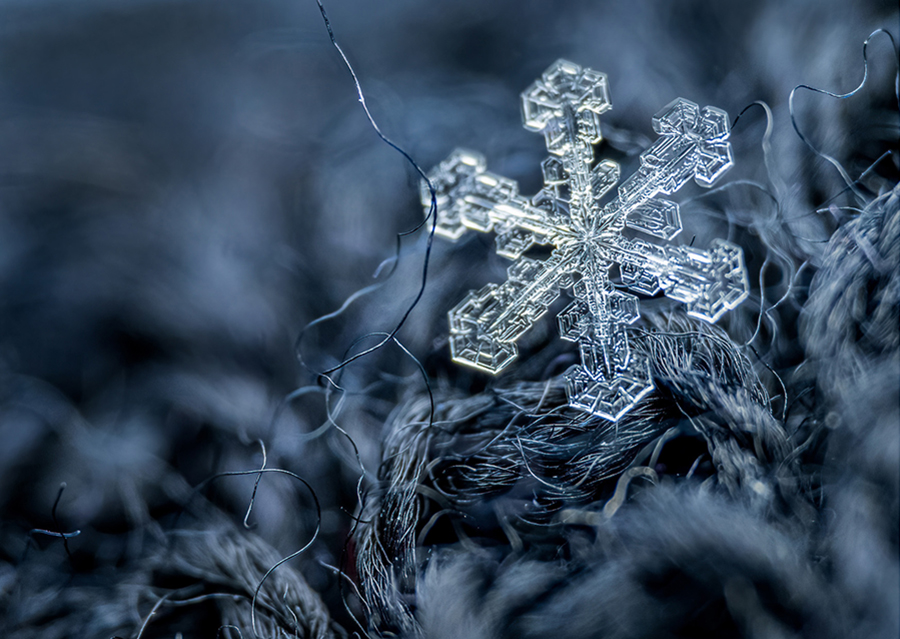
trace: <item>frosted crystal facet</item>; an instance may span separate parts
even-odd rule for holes
[[[506,282],[473,291],[449,312],[451,353],[455,361],[496,375],[518,358],[517,340],[542,317],[564,289],[571,287],[572,303],[557,316],[561,338],[578,343],[582,362],[565,373],[569,405],[615,422],[654,388],[648,361],[631,351],[626,327],[639,319],[638,297],[615,288],[609,278],[610,266],[618,264],[622,285],[639,294],[653,295],[661,291],[668,297],[688,304],[688,314],[713,323],[748,296],[748,281],[741,248],[723,240],[714,240],[709,250],[658,244],[625,236],[625,227],[668,242],[682,230],[678,204],[658,196],[673,194],[691,179],[707,188],[733,165],[727,113],[714,107],[702,107],[680,97],[662,109],[651,121],[660,138],[640,156],[640,168],[619,185],[614,198],[602,207],[599,202],[620,180],[620,167],[607,159],[593,167],[593,145],[601,141],[600,116],[612,107],[606,75],[560,59],[521,95],[524,128],[542,133],[550,156],[541,163],[545,186],[532,198],[520,195],[516,182],[487,171],[483,155],[458,148],[428,175],[438,194],[437,233],[455,242],[466,231],[496,232],[496,252],[512,261]],[[549,258],[539,261],[523,255],[535,244],[553,246]],[[428,210],[432,196],[423,180],[422,202]]]

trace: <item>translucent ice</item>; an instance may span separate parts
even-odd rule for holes
[[[722,240],[715,240],[709,250],[661,244],[625,237],[625,227],[664,241],[671,240],[682,230],[678,204],[660,197],[677,192],[689,179],[708,187],[733,165],[727,113],[714,107],[701,107],[685,99],[676,99],[652,118],[658,140],[640,156],[640,168],[619,185],[614,198],[602,207],[599,202],[620,180],[620,166],[605,159],[592,168],[593,146],[601,140],[600,116],[611,108],[606,75],[560,59],[521,95],[524,128],[543,133],[550,156],[542,163],[544,186],[534,197],[521,196],[516,182],[488,172],[483,155],[458,148],[429,175],[438,195],[437,233],[454,241],[469,229],[496,233],[497,252],[512,261],[506,282],[473,291],[449,313],[452,359],[495,375],[511,364],[518,355],[516,342],[548,309],[563,289],[570,287],[574,300],[558,317],[561,338],[579,343],[582,363],[566,372],[567,390],[570,405],[615,422],[654,387],[647,362],[631,350],[625,328],[639,318],[638,297],[615,288],[608,277],[611,265],[618,264],[623,286],[648,296],[659,292],[687,304],[689,314],[712,323],[748,295],[748,281],[741,248]],[[523,256],[535,244],[553,246],[549,258],[539,261]],[[431,194],[423,183],[423,205],[430,206]]]

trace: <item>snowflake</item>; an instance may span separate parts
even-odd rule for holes
[[[550,156],[542,163],[544,187],[530,199],[519,194],[517,182],[486,171],[485,157],[475,152],[457,149],[429,175],[438,195],[437,233],[454,241],[469,229],[496,233],[496,252],[512,261],[505,284],[491,283],[469,295],[449,313],[451,353],[454,361],[497,375],[518,357],[517,340],[544,314],[564,289],[570,289],[574,301],[558,315],[560,337],[579,344],[582,365],[572,367],[565,375],[569,405],[615,422],[654,388],[647,359],[630,348],[626,327],[639,319],[638,297],[614,288],[608,270],[618,264],[621,285],[648,297],[662,291],[667,297],[686,303],[690,315],[713,323],[748,296],[748,281],[741,248],[717,238],[706,251],[688,246],[661,245],[625,236],[625,228],[668,241],[682,231],[678,205],[660,197],[678,191],[690,178],[707,188],[733,165],[727,113],[677,98],[651,120],[659,139],[640,156],[640,168],[621,184],[609,203],[599,203],[620,179],[618,164],[605,159],[592,168],[593,145],[601,141],[600,116],[611,108],[606,75],[560,59],[521,95],[524,128],[543,133]],[[535,244],[553,246],[549,257],[541,261],[523,255]],[[423,182],[422,203],[430,206],[431,194]]]

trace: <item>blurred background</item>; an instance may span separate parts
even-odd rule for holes
[[[345,542],[362,488],[378,469],[383,424],[399,403],[425,386],[414,361],[393,344],[343,370],[337,394],[313,374],[336,364],[366,333],[392,330],[416,295],[421,279],[428,230],[404,237],[395,262],[397,234],[419,225],[418,175],[401,156],[378,139],[360,107],[351,77],[334,51],[314,0],[81,0],[1,0],[0,15],[0,604],[0,627],[11,637],[134,636],[159,596],[199,579],[251,596],[262,567],[302,547],[321,523],[318,542],[289,565],[308,584],[310,616],[335,619],[333,628],[310,625],[308,636],[353,628],[334,565],[353,573]],[[733,130],[736,164],[727,179],[770,184],[797,242],[792,260],[816,268],[831,233],[845,221],[846,194],[823,214],[814,211],[845,187],[838,174],[792,131],[787,100],[798,83],[849,92],[863,77],[862,42],[877,27],[898,31],[898,8],[891,1],[622,1],[452,0],[446,2],[341,0],[325,3],[334,31],[359,76],[371,113],[385,133],[427,171],[457,146],[481,150],[493,171],[518,180],[525,194],[539,189],[543,140],[521,127],[518,94],[558,57],[607,73],[614,107],[604,118],[603,155],[621,162],[626,175],[653,138],[650,116],[676,96],[720,107],[733,117],[755,100],[767,101],[774,114],[768,169],[761,145],[767,122],[762,109],[750,109]],[[801,91],[794,100],[798,124],[816,147],[838,159],[854,179],[897,142],[896,53],[886,37],[872,40],[868,83],[855,98],[841,102]],[[399,334],[436,386],[477,393],[490,381],[448,363],[446,312],[471,288],[502,279],[504,266],[485,235],[454,245],[435,239],[424,297]],[[726,210],[747,229],[771,213],[765,195],[737,188],[682,212],[685,242],[695,235],[698,245],[736,232],[709,211]],[[253,541],[247,584],[205,556],[161,567],[160,554],[175,529]],[[163,611],[143,635],[214,637],[224,618],[215,600]],[[259,468],[265,447],[267,467],[291,470],[308,481],[322,510],[319,519],[308,487],[285,475],[263,477],[247,529],[242,525],[255,477],[226,477],[192,491],[215,473]],[[859,187],[878,194],[898,179],[896,155],[877,164]],[[354,292],[377,282],[387,282],[332,321],[301,331],[311,320],[336,309]],[[745,230],[748,262],[756,283],[766,251],[757,235]],[[757,319],[749,314],[730,325],[735,339],[748,340]],[[764,283],[783,293],[783,273]],[[552,321],[534,339],[555,339]],[[327,427],[329,411],[342,431]]]

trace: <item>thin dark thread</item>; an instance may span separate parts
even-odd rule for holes
[[[748,344],[746,346],[752,351],[757,358],[775,377],[778,381],[782,389],[783,402],[781,423],[786,423],[787,412],[789,401],[787,387],[779,374],[765,361],[757,350],[752,345]]]
[[[766,119],[766,126],[761,141],[761,145],[767,176],[775,191],[775,195],[763,189],[774,201],[776,208],[776,218],[780,217],[782,211],[780,194],[785,192],[786,186],[778,171],[776,171],[772,163],[772,151],[771,140],[774,130],[774,116],[770,106],[764,101],[758,99],[743,109],[734,120],[732,128],[734,127],[747,110],[755,106],[763,109]]]
[[[260,470],[254,483],[253,489],[246,513],[243,522],[245,529],[252,529],[248,521],[255,501],[258,489],[262,476],[262,471],[265,470],[267,462],[267,454],[265,445],[262,440],[258,440],[262,454],[262,462]]]
[[[394,335],[389,335],[383,332],[373,332],[368,335],[374,335],[385,336],[396,344],[415,364],[424,382],[429,400],[429,419],[428,426],[432,427],[434,424],[435,404],[433,390],[427,373],[421,361],[398,339]]]
[[[784,224],[789,224],[798,218],[789,219],[784,218],[781,201],[777,194],[785,192],[786,187],[778,172],[773,169],[772,162],[771,138],[774,128],[774,117],[771,109],[766,102],[758,100],[745,107],[734,120],[732,127],[736,124],[743,114],[756,105],[764,110],[766,117],[766,128],[761,141],[764,160],[768,176],[776,192],[775,195],[764,190],[772,199],[775,205],[775,214],[771,222],[779,220]],[[764,318],[769,320],[773,327],[773,333],[777,331],[777,326],[771,316],[771,312],[787,300],[796,288],[795,283],[796,279],[808,262],[803,263],[799,268],[795,268],[793,261],[770,245],[780,262],[787,267],[788,275],[788,284],[786,290],[779,300],[767,308],[765,299],[766,293],[764,285],[764,273],[773,261],[768,253],[759,273],[760,306],[755,329],[750,339],[745,342],[744,346],[751,344],[758,336],[761,331]],[[872,168],[872,166],[858,178],[857,183]],[[841,193],[847,190],[846,186]]]
[[[167,593],[158,600],[144,619],[143,622],[135,639],[141,639],[142,636],[151,619],[166,600],[170,597],[172,593]]]
[[[57,495],[51,510],[51,518],[54,524],[54,527],[58,530],[62,530],[57,517],[57,510],[63,493],[67,486],[67,482],[61,482]],[[63,546],[68,557],[71,561],[72,556],[68,544],[68,536],[62,534]]]
[[[371,336],[384,336],[385,343],[392,341],[415,363],[423,379],[429,399],[429,426],[433,425],[435,409],[433,392],[427,372],[419,359],[415,357],[395,335],[383,332],[373,332],[357,338],[348,348],[345,352],[344,357],[352,350],[354,346]],[[359,451],[352,437],[348,434],[335,423],[335,427],[349,439],[354,449],[362,474],[357,484],[357,496],[361,513],[366,501],[365,496],[361,490],[362,483],[366,475],[366,471],[362,463]],[[339,565],[341,572],[349,555],[348,547],[360,523],[359,517],[350,517],[354,522],[343,545]],[[339,596],[345,608],[363,633],[369,636],[367,631],[351,611],[344,592],[342,580],[338,580]],[[341,389],[340,385],[335,385],[337,389]]]
[[[846,186],[824,201],[815,209],[803,214],[793,217],[785,222],[791,222],[809,217],[813,215],[821,213],[828,210],[827,205],[852,188],[850,186]],[[888,157],[893,157],[895,153],[893,149],[889,149],[870,164],[853,182],[854,185],[858,184],[875,169],[878,164]],[[837,207],[844,209],[853,209],[854,207]]]
[[[401,239],[419,230],[430,220],[431,224],[427,238],[422,267],[422,279],[415,297],[393,329],[377,344],[350,357],[346,355],[337,365],[318,373],[319,379],[324,379],[337,390],[342,390],[336,380],[331,378],[332,373],[340,371],[352,362],[378,350],[393,340],[408,355],[413,359],[423,376],[430,399],[430,422],[434,416],[434,401],[431,387],[422,364],[395,337],[424,295],[437,220],[437,206],[436,193],[433,185],[424,172],[408,153],[386,137],[379,128],[369,110],[357,74],[336,39],[324,6],[321,0],[316,1],[331,42],[341,57],[353,80],[362,107],[371,126],[382,141],[402,155],[427,185],[430,195],[429,211],[422,221],[411,230],[396,235],[395,256],[385,280],[389,279],[396,271],[401,253]],[[311,322],[301,330],[295,343],[295,350],[301,365],[310,370],[303,360],[301,345],[305,333],[316,325],[340,315],[356,300],[380,287],[384,282],[364,289],[350,296],[338,310]],[[351,436],[334,421],[326,398],[326,408],[330,421],[350,442],[362,472],[356,486],[357,498],[361,510],[365,503],[362,487],[366,473],[357,445]],[[352,612],[344,590],[343,579],[338,579],[339,596],[346,610],[364,635],[368,636],[368,632]],[[353,519],[353,524],[342,547],[340,562],[340,573],[344,574],[342,568],[348,557],[348,547],[359,526],[359,519]],[[347,351],[351,349],[361,340],[357,340]]]
[[[380,139],[403,156],[427,185],[431,196],[431,201],[428,213],[422,221],[411,229],[397,234],[396,258],[388,277],[395,272],[400,253],[400,239],[416,232],[430,220],[431,226],[427,239],[422,269],[422,278],[417,294],[398,322],[385,338],[375,345],[343,360],[338,364],[317,373],[318,376],[337,386],[329,375],[344,368],[352,362],[378,350],[391,341],[404,325],[423,296],[427,281],[428,269],[437,220],[437,208],[436,193],[433,185],[425,173],[407,152],[383,134],[373,117],[366,103],[365,96],[357,75],[345,53],[337,41],[322,0],[316,1],[332,44],[338,52],[354,83],[360,103],[370,124]],[[306,367],[303,361],[300,343],[307,330],[319,323],[337,316],[345,310],[353,300],[374,289],[370,286],[353,295],[336,311],[328,315],[320,317],[306,325],[301,331],[295,346],[299,361]]]
[[[317,540],[321,527],[321,507],[316,492],[308,482],[296,473],[280,468],[261,468],[256,470],[242,471],[228,471],[219,473],[208,478],[199,484],[196,490],[215,479],[232,476],[242,476],[266,473],[274,473],[287,475],[301,482],[309,491],[315,506],[317,523],[313,534],[309,540],[303,547],[278,561],[273,566],[269,568],[260,580],[255,590],[251,603],[251,625],[254,635],[258,637],[256,618],[256,606],[260,590],[269,576],[280,566],[306,551]]]
[[[256,603],[264,583],[273,572],[283,564],[305,552],[318,539],[322,526],[322,508],[319,502],[319,498],[312,486],[298,474],[282,468],[261,468],[254,470],[239,470],[222,472],[208,477],[198,484],[188,499],[188,504],[193,496],[202,488],[214,480],[224,477],[238,477],[246,475],[261,475],[265,473],[276,473],[292,477],[304,485],[309,491],[316,508],[316,528],[309,540],[303,547],[280,560],[265,572],[256,587],[250,605],[250,623],[254,636],[259,637],[256,627]],[[151,614],[155,611],[155,607]]]
[[[859,200],[865,202],[865,199],[840,163],[833,157],[818,150],[801,131],[796,120],[793,103],[796,92],[801,88],[837,99],[845,99],[851,97],[861,90],[866,83],[868,78],[869,65],[867,55],[867,48],[871,39],[880,33],[884,33],[891,41],[892,48],[896,53],[896,43],[892,34],[884,29],[876,29],[864,40],[862,53],[864,66],[864,72],[862,80],[856,88],[846,93],[841,94],[803,84],[798,85],[791,90],[788,102],[791,121],[793,128],[802,141],[818,156],[826,160],[836,168],[849,189],[856,195]],[[898,71],[895,81],[895,91],[898,103],[898,110],[900,110],[900,62],[895,55]]]
[[[29,530],[29,535],[32,539],[36,534],[62,539],[63,545],[68,558],[71,562],[72,556],[68,544],[68,539],[76,537],[80,535],[82,531],[78,530],[70,532],[62,532],[57,516],[57,510],[63,493],[67,486],[67,482],[61,482],[58,492],[51,510],[51,519],[56,530],[49,530],[37,528]]]
[[[271,435],[284,412],[290,404],[299,398],[313,392],[325,392],[322,387],[315,385],[308,385],[296,389],[287,394],[278,404],[269,423],[268,433]]]

